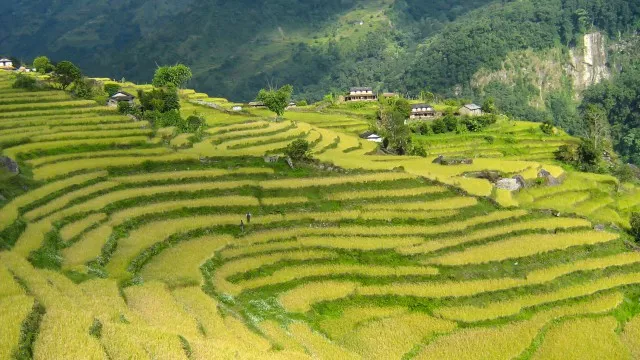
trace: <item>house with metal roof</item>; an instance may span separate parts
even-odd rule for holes
[[[481,107],[475,104],[467,104],[462,107],[458,111],[461,115],[466,116],[479,116],[483,114],[482,109]]]
[[[373,91],[372,87],[351,87],[349,93],[345,98],[345,101],[377,101],[378,97]]]

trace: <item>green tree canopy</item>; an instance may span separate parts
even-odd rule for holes
[[[36,57],[33,61],[33,67],[35,67],[39,73],[44,74],[49,72],[53,70],[53,66],[50,61],[48,57],[44,56],[38,56],[40,57]]]
[[[81,79],[82,78],[82,74],[79,68],[70,61],[62,61],[55,66],[55,70],[52,76],[52,80],[60,85],[64,91],[70,84]]]
[[[262,89],[258,94],[256,99],[261,102],[271,111],[275,113],[277,117],[282,116],[291,99],[293,91],[293,87],[290,85],[286,85],[276,90],[271,89],[271,90]]]
[[[188,82],[192,77],[192,73],[190,68],[182,64],[178,64],[174,66],[165,66],[159,67],[156,71],[152,82],[155,87],[162,87],[173,86],[179,88]]]

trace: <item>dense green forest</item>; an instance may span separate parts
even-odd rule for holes
[[[197,1],[157,0],[82,1],[20,0],[4,4],[0,17],[0,51],[27,61],[40,54],[47,54],[54,60],[73,59],[90,75],[141,81],[149,79],[158,65],[184,63],[192,67],[194,77],[188,85],[217,96],[246,101],[253,99],[260,88],[288,84],[295,87],[294,99],[319,100],[328,92],[341,93],[351,86],[371,86],[380,91],[396,91],[413,98],[425,90],[443,96],[457,96],[480,102],[492,96],[500,111],[519,118],[536,121],[551,120],[573,134],[581,135],[584,131],[579,101],[570,77],[564,76],[551,92],[542,94],[539,87],[527,78],[515,78],[508,81],[489,81],[480,91],[472,84],[475,74],[501,70],[508,55],[529,49],[543,54],[553,48],[559,62],[568,61],[570,49],[582,47],[583,34],[599,30],[614,44],[627,44],[625,48],[610,46],[613,78],[586,91],[583,101],[598,104],[607,112],[613,145],[625,157],[637,163],[640,137],[637,115],[630,109],[637,109],[638,67],[631,54],[640,54],[629,42],[640,28],[640,2],[627,0],[432,0],[279,0]]]

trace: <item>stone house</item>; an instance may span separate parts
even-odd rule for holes
[[[458,112],[462,115],[465,116],[479,116],[483,114],[482,109],[481,107],[475,104],[467,104],[460,108]]]
[[[372,87],[352,87],[349,92],[349,94],[345,97],[345,101],[349,102],[350,101],[377,101],[378,97],[373,91]]]

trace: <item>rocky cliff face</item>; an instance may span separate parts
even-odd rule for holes
[[[545,100],[547,95],[553,91],[564,90],[573,92],[578,100],[583,91],[590,86],[612,77],[609,63],[606,37],[600,31],[584,35],[582,46],[570,49],[568,53],[559,47],[543,51],[526,50],[510,53],[504,61],[500,70],[496,71],[490,71],[482,69],[476,73],[471,82],[472,87],[480,94],[484,94],[484,89],[493,82],[498,82],[510,88],[519,87],[529,87],[536,90],[530,92],[529,105],[539,109],[545,108]]]
[[[574,84],[574,88],[578,94],[591,85],[596,84],[611,77],[611,71],[608,65],[608,60],[606,44],[606,39],[602,33],[598,32],[588,34],[584,35],[584,46],[572,49],[570,59],[571,61],[567,69],[568,74],[573,78]]]

